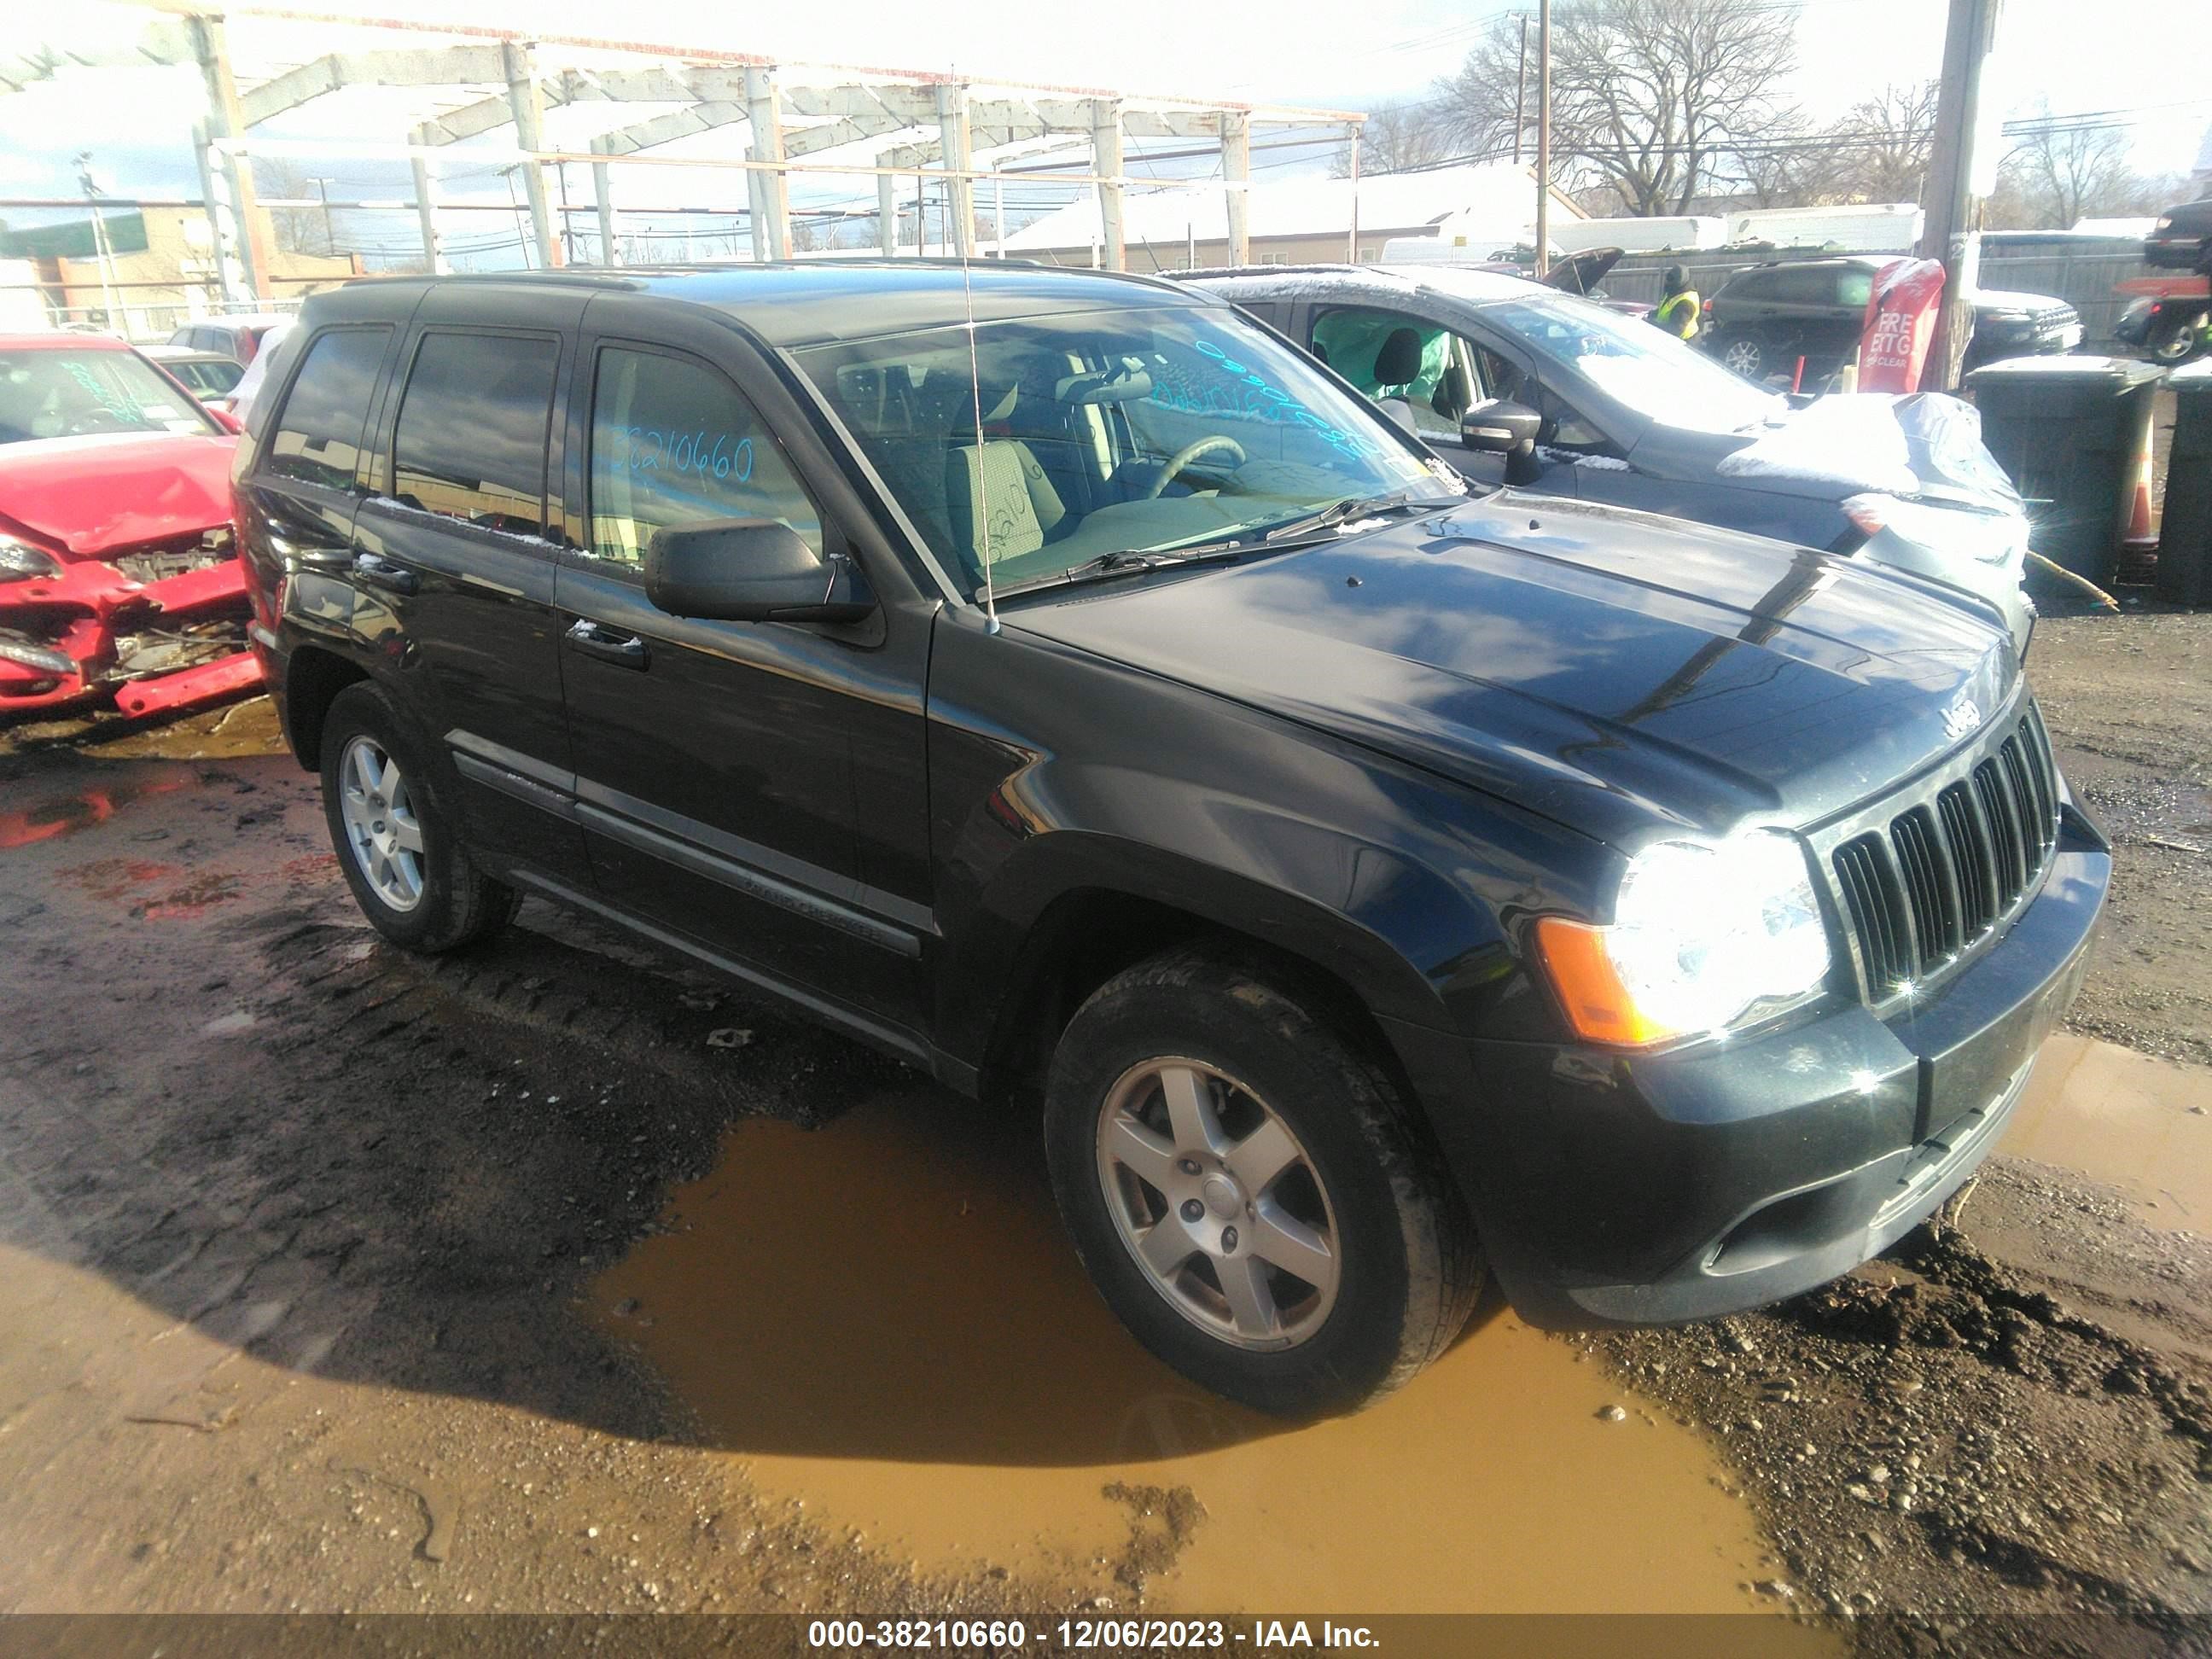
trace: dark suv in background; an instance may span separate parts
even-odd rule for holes
[[[1113,1310],[1160,1357],[1223,1394],[1285,1413],[1353,1407],[1410,1376],[1461,1331],[1488,1265],[1523,1312],[1553,1323],[1693,1319],[1799,1291],[1841,1273],[1928,1215],[1976,1168],[2019,1097],[2042,1036],[2073,998],[2110,871],[2106,846],[2067,794],[2008,634],[1948,590],[1754,538],[1510,489],[1479,495],[1345,382],[1210,295],[1166,282],[1072,270],[902,260],[704,271],[375,281],[312,300],[253,405],[233,478],[258,646],[297,757],[319,772],[340,869],[372,924],[409,949],[462,946],[542,894],[763,988],[988,1102],[1042,1103],[1046,1171],[1078,1250]]]
[[[2159,216],[2143,245],[2144,261],[2154,266],[2212,274],[2212,197],[2171,206]]]
[[[1734,273],[1706,301],[1701,345],[1736,372],[1753,380],[1795,375],[1797,358],[1804,357],[1808,387],[1855,359],[1875,276],[1897,256],[1850,256],[1763,264]],[[2071,351],[2082,344],[2083,327],[2075,307],[2051,296],[1984,289],[1975,296],[1975,330],[1965,358],[1968,368],[2003,357]]]

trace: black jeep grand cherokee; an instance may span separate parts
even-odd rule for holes
[[[1984,1157],[2076,983],[2110,871],[2106,843],[2069,799],[1999,620],[1960,593],[1711,528],[1508,491],[1479,497],[1346,385],[1199,290],[1091,272],[908,263],[363,283],[311,300],[240,445],[235,485],[263,656],[298,757],[319,773],[343,874],[376,927],[412,949],[459,946],[544,894],[785,996],[974,1095],[1042,1098],[1050,1176],[1076,1245],[1116,1313],[1160,1356],[1217,1390],[1276,1411],[1349,1408],[1402,1382],[1456,1335],[1487,1265],[1526,1316],[1549,1322],[1692,1320],[1806,1290],[1882,1248],[1936,1206]]]

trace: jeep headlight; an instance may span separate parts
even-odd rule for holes
[[[9,582],[57,575],[60,570],[59,563],[51,554],[43,550],[5,536],[0,536],[0,582]]]
[[[1722,1032],[1757,1006],[1799,997],[1821,985],[1832,964],[1829,939],[1801,843],[1787,832],[1765,830],[1739,834],[1717,844],[1676,841],[1658,843],[1634,857],[1620,882],[1608,927],[1547,916],[1536,926],[1541,957],[1571,1024],[1583,1037],[1609,1044],[1642,1046],[1682,1036]]]

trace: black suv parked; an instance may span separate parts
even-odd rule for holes
[[[1705,302],[1705,328],[1699,343],[1736,372],[1753,380],[1794,374],[1797,357],[1805,357],[1807,385],[1832,374],[1856,356],[1875,276],[1895,256],[1850,256],[1759,265],[1733,274]],[[1964,361],[1969,368],[2004,357],[2070,351],[2082,344],[2083,329],[2075,307],[2056,297],[1983,289],[1974,297],[1975,329]]]
[[[1215,299],[1169,283],[1076,271],[909,263],[363,283],[311,301],[249,422],[235,478],[261,650],[297,756],[319,772],[342,871],[375,927],[414,949],[459,946],[546,894],[777,994],[975,1095],[1042,1101],[1049,1176],[1077,1247],[1114,1310],[1157,1353],[1218,1390],[1277,1411],[1350,1407],[1408,1377],[1460,1330],[1487,1263],[1525,1313],[1553,1322],[1692,1319],[1807,1289],[1885,1246],[1950,1194],[1990,1147],[2076,982],[2110,870],[2106,844],[2068,796],[2006,634],[1932,586],[1729,532],[1504,490],[1480,499],[1350,387]]]

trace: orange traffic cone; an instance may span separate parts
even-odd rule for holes
[[[2138,457],[2133,500],[2129,522],[2124,538],[2124,546],[2131,550],[2144,550],[2155,547],[2157,541],[2152,520],[2153,439],[2148,428]]]

